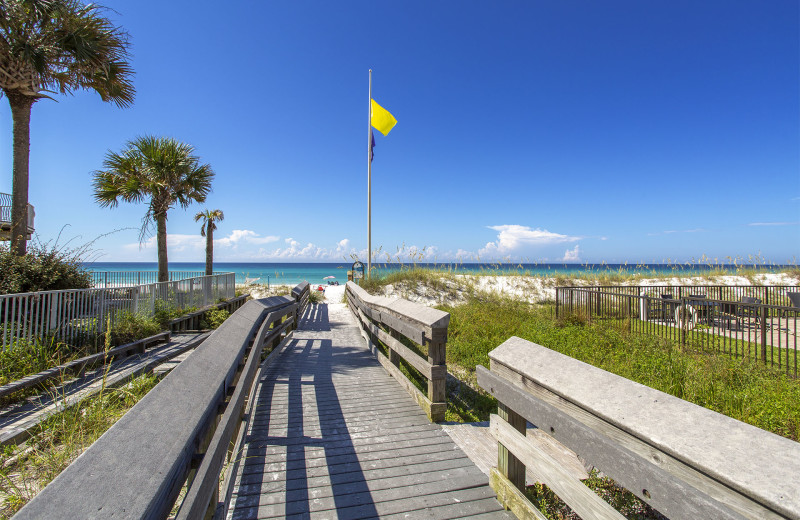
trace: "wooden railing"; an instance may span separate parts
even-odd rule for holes
[[[224,503],[219,502],[219,480],[232,440],[241,424],[244,405],[259,379],[257,374],[276,359],[287,342],[307,299],[308,285],[297,287],[296,298],[283,296],[248,301],[215,331],[189,356],[18,513],[14,518],[166,518],[174,507],[179,507],[177,518],[203,518],[207,513],[224,512]],[[180,490],[185,484],[188,488],[184,499],[176,505]],[[261,363],[263,349],[271,349],[269,356]]]
[[[402,384],[434,422],[443,421],[446,409],[446,352],[447,330],[450,317],[449,313],[397,298],[373,297],[353,282],[348,282],[346,286],[347,303],[359,322],[370,348],[384,368]],[[427,379],[427,396],[401,371],[401,359],[407,364],[406,369],[416,370]],[[428,352],[424,358],[417,351]],[[381,348],[386,348],[388,356],[383,353]]]
[[[498,414],[492,416],[490,429],[498,442],[498,466],[492,470],[491,483],[500,501],[520,518],[544,518],[523,493],[527,466],[582,518],[625,518],[569,473],[525,435],[528,421],[555,439],[669,518],[757,519],[800,518],[800,472],[797,465],[800,455],[800,444],[602,370],[514,336],[489,353],[491,370],[478,366],[478,384],[498,399]]]

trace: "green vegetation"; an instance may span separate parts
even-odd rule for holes
[[[13,186],[11,251],[18,256],[25,256],[26,250],[29,175],[30,119],[33,104],[42,99],[51,99],[53,93],[71,93],[76,90],[93,90],[105,101],[124,107],[132,104],[135,93],[129,59],[127,34],[104,16],[105,8],[96,4],[85,5],[77,0],[32,1],[28,0],[3,0],[0,9],[0,69],[0,90],[9,101],[13,122]]]
[[[667,520],[666,518],[630,492],[620,487],[609,477],[599,476],[597,470],[592,470],[588,479],[584,480],[584,484],[600,496],[614,508],[627,518],[633,520]],[[555,520],[580,520],[580,516],[576,515],[554,492],[540,482],[526,488],[525,495],[546,517]]]
[[[156,300],[153,317],[124,310],[117,317],[109,333],[89,338],[79,347],[58,341],[54,337],[42,338],[32,342],[17,341],[4,351],[0,351],[0,385],[2,385],[85,356],[101,352],[105,346],[115,347],[157,334],[168,328],[170,321],[197,310],[193,308],[181,309],[167,302]],[[215,309],[206,313],[201,323],[202,328],[216,328],[231,315],[227,310]],[[0,404],[16,401],[25,396],[42,391],[40,389],[33,388],[0,400]]]
[[[200,326],[203,329],[216,329],[226,320],[230,317],[231,313],[224,309],[215,309],[206,313],[201,321]]]
[[[21,293],[54,290],[88,288],[92,286],[91,274],[82,266],[82,257],[86,252],[86,246],[73,249],[66,246],[60,246],[56,243],[41,243],[33,240],[25,256],[18,256],[6,245],[0,245],[0,294]]]
[[[324,296],[322,291],[310,290],[309,293],[309,304],[318,304],[324,302]]]
[[[556,318],[552,304],[535,304],[480,291],[474,276],[456,276],[451,272],[440,273],[414,267],[379,278],[375,277],[361,284],[373,293],[380,292],[388,285],[401,294],[422,295],[433,301],[441,301],[433,292],[443,289],[451,303],[436,307],[451,313],[447,347],[448,372],[453,376],[447,380],[448,404],[446,420],[465,422],[486,420],[497,408],[497,401],[477,386],[475,371],[477,365],[489,366],[488,353],[512,336],[518,336],[606,370],[793,440],[800,438],[800,382],[790,378],[779,369],[767,367],[752,359],[733,358],[718,351],[718,340],[701,333],[690,338],[689,345],[681,346],[678,341],[630,331],[630,323],[625,320],[596,320],[592,323],[575,316]],[[600,476],[595,470],[584,483],[628,518],[662,520],[663,516],[609,478]],[[549,519],[577,519],[577,515],[546,486],[538,484],[526,489],[526,495]],[[401,361],[400,369],[421,390],[425,391],[425,380],[416,370]],[[630,277],[605,274],[594,278],[582,277],[581,282],[604,283],[630,281]],[[576,281],[565,279],[547,280],[547,284],[568,285]]]
[[[47,419],[35,428],[32,436],[21,449],[14,446],[3,447],[0,453],[0,519],[9,518],[34,496],[132,407],[158,382],[154,375],[143,375],[118,388],[105,388],[101,393]]]
[[[224,213],[218,209],[211,210],[207,209],[197,213],[194,218],[195,222],[202,220],[201,235],[206,238],[206,256],[205,273],[208,277],[213,274],[213,232],[217,229],[216,222],[220,222],[224,220]]]
[[[489,367],[488,353],[511,336],[520,337],[611,372],[793,440],[800,438],[800,383],[779,371],[750,360],[735,359],[699,345],[681,346],[670,340],[629,332],[625,323],[587,323],[575,318],[555,320],[550,306],[536,306],[498,297],[486,297],[455,307],[441,307],[451,314],[447,352],[449,369],[455,373],[463,373],[466,383],[474,383],[474,367],[479,364]],[[467,392],[466,396],[456,396],[455,402],[473,400],[480,418],[485,418],[488,397],[478,397]],[[457,415],[461,412],[454,408],[451,413]]]
[[[115,207],[121,202],[136,203],[148,200],[148,209],[143,220],[140,240],[147,235],[154,221],[156,228],[159,282],[169,282],[167,254],[167,213],[176,203],[186,209],[193,201],[205,202],[207,194],[211,191],[211,183],[215,175],[209,164],[201,164],[192,146],[167,137],[142,136],[128,142],[125,149],[118,153],[109,151],[103,162],[103,169],[93,173],[94,198],[101,207]]]

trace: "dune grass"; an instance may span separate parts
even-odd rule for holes
[[[141,399],[159,381],[153,374],[139,376],[120,388],[104,388],[102,392],[46,419],[32,430],[32,436],[22,447],[6,446],[0,452],[0,519],[9,518],[34,496]]]
[[[673,341],[642,334],[630,333],[624,323],[587,323],[575,318],[555,319],[549,306],[535,306],[499,297],[486,297],[482,301],[474,300],[463,305],[441,308],[451,314],[447,352],[448,367],[454,372],[461,372],[468,383],[477,365],[489,366],[488,353],[511,336],[520,337],[616,374],[793,440],[800,440],[800,381],[790,378],[780,371],[751,360],[737,359],[697,345],[682,346]],[[478,399],[476,416],[483,419],[491,405]],[[477,399],[469,394],[462,399]]]

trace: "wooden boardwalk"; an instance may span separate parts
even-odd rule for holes
[[[485,518],[514,518],[500,507],[486,477],[439,426],[432,423],[405,390],[381,366],[367,348],[352,315],[345,304],[310,305],[281,358],[267,370],[259,384],[236,473],[229,519],[281,518]]]

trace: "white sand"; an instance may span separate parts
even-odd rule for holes
[[[389,297],[399,297],[430,306],[442,304],[458,304],[464,302],[469,293],[475,291],[492,293],[515,297],[533,303],[555,300],[555,279],[534,276],[474,275],[457,275],[452,279],[444,278],[447,291],[419,284],[411,286],[405,284],[387,285],[381,295]],[[751,278],[742,276],[686,277],[653,278],[633,280],[622,285],[652,286],[663,285],[671,286],[710,285],[740,286],[745,285],[784,285],[796,287],[800,286],[800,280],[787,274],[770,274],[756,274]],[[250,292],[253,298],[262,298],[281,293],[286,294],[293,286],[285,286],[271,285],[268,291],[265,285],[251,285],[239,287]],[[341,304],[346,285],[322,285],[324,289],[324,302],[331,304]],[[576,280],[575,285],[590,285],[586,280]],[[315,292],[320,284],[310,286]]]
[[[555,279],[532,276],[515,276],[493,275],[476,276],[470,275],[457,275],[455,280],[446,280],[449,291],[443,291],[420,285],[412,287],[403,285],[387,285],[381,296],[400,297],[429,306],[447,303],[452,304],[463,303],[471,288],[477,291],[512,296],[533,303],[555,300]],[[652,278],[635,280],[619,285],[650,286],[666,285],[671,286],[712,285],[740,286],[745,285],[784,285],[798,287],[799,283],[798,279],[787,274],[770,274],[757,274],[751,278],[740,276],[688,277]],[[589,285],[587,281],[577,280],[574,285]]]
[[[259,299],[280,294],[287,294],[296,285],[289,285],[271,284],[268,289],[266,285],[258,284],[252,284],[248,285],[240,284],[236,288],[249,293],[253,299]],[[315,284],[309,288],[315,292],[320,285],[324,288],[324,298],[326,303],[341,303],[345,288],[345,285],[337,285]]]

